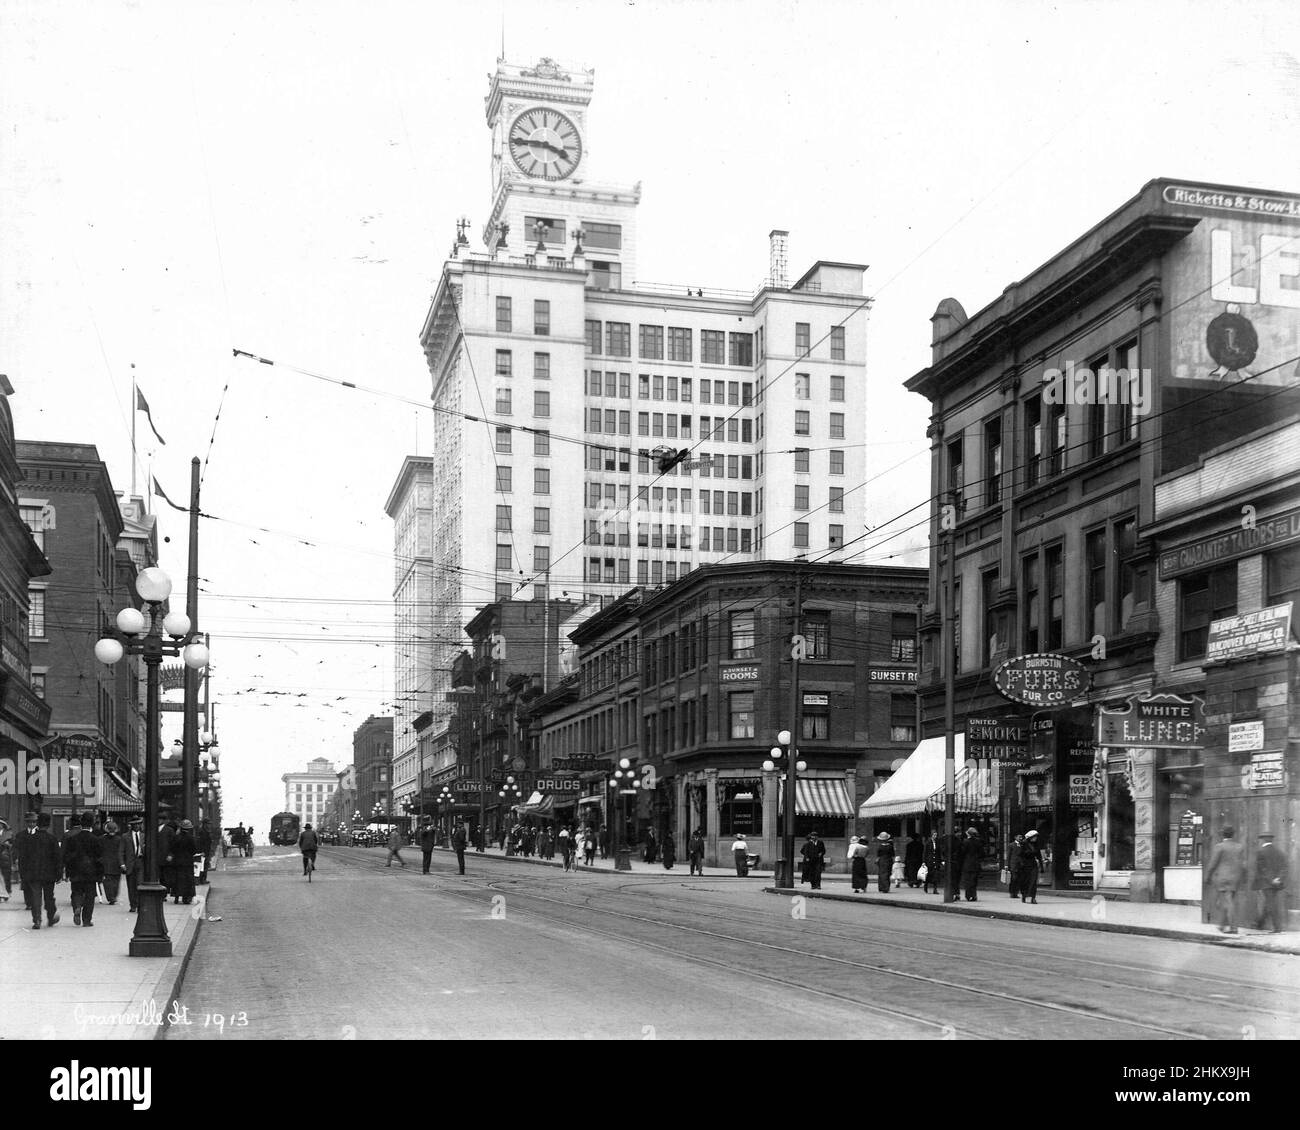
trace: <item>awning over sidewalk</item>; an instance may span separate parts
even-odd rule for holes
[[[922,740],[900,768],[870,797],[858,808],[858,817],[867,818],[912,814],[943,806],[946,738],[942,736]],[[964,770],[960,768],[965,759],[965,734],[959,732],[955,737],[955,761],[957,766],[956,795],[960,801]]]
[[[795,776],[796,815],[846,819],[853,817],[853,811],[845,783],[842,778],[817,778]],[[784,812],[784,786],[778,789],[778,812]]]
[[[555,806],[555,795],[547,795],[534,791],[527,802],[514,806],[514,811],[521,815],[529,815],[548,816],[553,813]]]

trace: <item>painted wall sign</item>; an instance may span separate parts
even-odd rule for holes
[[[724,667],[720,669],[720,681],[724,683],[757,681],[759,677],[759,668],[755,665]]]
[[[1032,653],[1006,660],[994,672],[993,681],[999,692],[1010,700],[1034,707],[1064,706],[1086,693],[1090,685],[1090,673],[1082,664],[1066,656],[1050,653]]]
[[[1167,203],[1182,207],[1193,207],[1248,216],[1287,219],[1300,219],[1300,197],[1257,193],[1240,193],[1192,186],[1168,185],[1163,190],[1163,198]]]
[[[1285,650],[1290,635],[1291,605],[1287,604],[1236,615],[1213,621],[1210,625],[1206,653],[1206,662],[1232,659]]]
[[[869,671],[868,678],[871,683],[900,684],[917,685],[917,672],[914,667],[900,668],[872,667]]]
[[[1273,516],[1257,519],[1253,528],[1236,528],[1170,548],[1159,555],[1159,577],[1163,580],[1211,567],[1217,564],[1300,541],[1300,507]]]
[[[1172,694],[1155,694],[1131,698],[1126,707],[1118,710],[1099,708],[1097,719],[1097,744],[1107,746],[1189,749],[1198,749],[1204,747],[1207,731],[1204,700],[1196,696],[1186,698]]]

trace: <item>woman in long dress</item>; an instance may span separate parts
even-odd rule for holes
[[[851,839],[847,854],[850,864],[852,889],[854,893],[866,892],[868,879],[867,866],[867,846],[861,842],[861,838],[855,835]]]

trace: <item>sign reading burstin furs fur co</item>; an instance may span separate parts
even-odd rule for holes
[[[1090,673],[1080,663],[1066,656],[1049,653],[1032,653],[1007,660],[996,669],[993,676],[994,685],[1004,697],[1028,706],[1039,707],[1065,706],[1086,692],[1090,684]]]

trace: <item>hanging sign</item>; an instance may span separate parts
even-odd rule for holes
[[[1023,718],[967,717],[966,722],[966,756],[978,760],[997,760],[1007,763],[1023,763],[1029,760],[1028,735],[1028,720]]]
[[[1127,706],[1118,710],[1099,708],[1097,718],[1097,744],[1105,746],[1188,749],[1203,749],[1207,732],[1204,700],[1196,696],[1184,697],[1168,693],[1135,697],[1129,700]]]
[[[1285,650],[1290,633],[1291,603],[1284,604],[1213,621],[1209,627],[1205,663],[1253,656]]]
[[[1067,705],[1087,692],[1090,685],[1090,673],[1082,664],[1069,657],[1052,653],[1031,653],[1004,661],[995,671],[993,677],[994,685],[1003,696],[1015,702],[1038,708]]]

